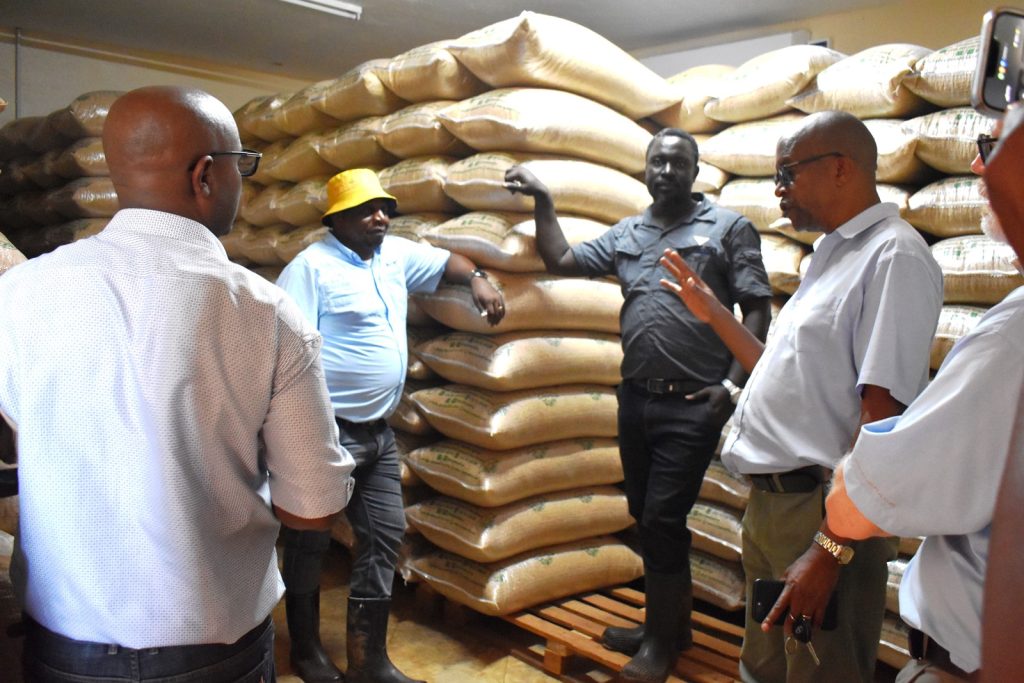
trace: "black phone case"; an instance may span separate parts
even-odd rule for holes
[[[752,594],[752,602],[750,610],[752,620],[759,623],[764,621],[784,589],[785,582],[780,580],[760,579],[755,579]],[[823,630],[835,630],[838,621],[836,592],[833,592],[828,603],[821,628]],[[788,609],[775,621],[775,625],[782,625],[788,615]]]

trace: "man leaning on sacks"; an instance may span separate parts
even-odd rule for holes
[[[260,154],[242,149],[233,117],[223,104],[205,92],[188,88],[148,87],[122,95],[111,107],[104,129],[104,149],[121,208],[103,232],[22,264],[0,279],[0,331],[0,412],[17,432],[21,526],[11,572],[26,618],[23,670],[28,681],[136,680],[213,681],[274,681],[272,610],[284,592],[274,547],[281,523],[303,529],[326,528],[351,495],[353,459],[340,447],[320,364],[320,337],[282,290],[229,261],[217,237],[230,231],[240,198],[241,177],[255,172]]]

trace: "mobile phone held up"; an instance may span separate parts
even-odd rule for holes
[[[1011,8],[995,8],[984,15],[979,47],[980,52],[972,87],[972,105],[978,112],[995,117],[1005,111],[1008,105],[1021,99],[1024,92],[1024,58],[1024,10]]]

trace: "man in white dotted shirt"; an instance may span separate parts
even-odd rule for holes
[[[128,92],[112,105],[104,130],[104,150],[121,207],[104,232],[8,270],[0,282],[0,413],[16,431],[19,458],[20,532],[11,575],[27,616],[23,665],[27,681],[274,681],[272,610],[284,592],[274,545],[281,524],[306,529],[326,528],[351,495],[352,456],[340,448],[320,361],[320,337],[281,290],[229,261],[217,237],[230,231],[239,202],[241,177],[254,172],[260,155],[242,149],[230,112],[214,97],[194,89],[155,87]]]

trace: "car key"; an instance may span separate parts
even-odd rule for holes
[[[812,659],[816,666],[820,666],[820,662],[813,645],[811,641],[812,631],[812,621],[806,618],[802,617],[796,619],[793,628],[793,636],[796,640],[805,644]]]

